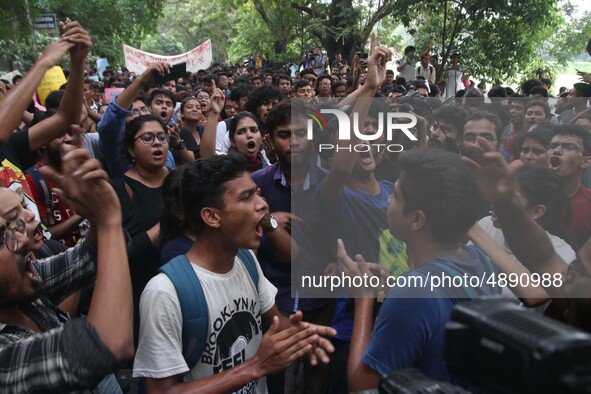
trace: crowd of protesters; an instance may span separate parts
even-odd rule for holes
[[[259,52],[243,66],[218,65],[156,85],[158,77],[166,78],[172,66],[155,62],[139,75],[110,67],[98,79],[84,71],[84,62],[92,46],[90,35],[76,22],[60,25],[61,38],[47,46],[29,72],[13,81],[2,81],[0,99],[0,389],[6,393],[78,392],[111,393],[129,392],[342,393],[376,389],[382,374],[413,367],[430,377],[462,384],[446,368],[443,352],[445,326],[456,303],[502,293],[536,312],[591,331],[591,243],[591,116],[589,75],[556,98],[550,95],[551,80],[528,79],[517,92],[498,85],[485,92],[470,84],[457,52],[443,71],[430,47],[415,58],[415,47],[407,47],[394,72],[385,68],[392,59],[389,49],[372,44],[369,56],[358,52],[349,65],[339,52],[332,60],[319,48],[303,57],[298,67],[266,68]],[[485,274],[552,275],[553,286],[483,284],[474,290],[444,286],[418,297],[418,289],[397,287],[385,292],[369,287],[343,289],[332,298],[322,289],[315,295],[291,279],[297,274],[385,277],[422,276],[453,272],[479,277]],[[310,134],[309,112],[340,108],[362,127],[348,142],[367,149],[346,149],[333,121]],[[42,110],[31,101],[44,74],[69,53],[70,64],[66,86],[49,95]],[[417,123],[387,141],[382,116],[389,111],[412,114]],[[106,87],[125,88],[107,104],[102,96]]]

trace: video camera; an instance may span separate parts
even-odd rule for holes
[[[464,388],[452,384],[431,379],[415,369],[396,371],[382,378],[379,388],[381,394],[410,393],[454,393],[461,394],[469,392],[486,393],[591,393],[591,335],[573,327],[537,314],[506,300],[490,299],[461,303],[455,306],[446,328],[444,355],[449,371]]]

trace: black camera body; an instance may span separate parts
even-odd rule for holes
[[[591,392],[591,335],[575,328],[534,313],[507,301],[491,300],[477,300],[456,305],[446,328],[446,336],[444,354],[450,373],[485,392],[504,393],[578,393]]]

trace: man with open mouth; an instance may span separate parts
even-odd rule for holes
[[[91,222],[92,228],[90,237],[64,253],[36,261],[31,250],[39,246],[42,240],[34,214],[23,207],[23,199],[15,192],[4,188],[0,189],[0,384],[2,392],[11,393],[38,392],[66,392],[87,393],[94,392],[98,381],[105,376],[110,380],[109,393],[117,388],[112,372],[124,361],[133,356],[131,284],[124,238],[121,229],[121,212],[117,197],[98,161],[90,158],[88,152],[81,149],[68,153],[64,158],[64,166],[61,176],[48,166],[42,170],[68,197],[72,207]],[[87,318],[70,320],[69,315],[55,306],[72,293],[94,283],[95,287],[92,301]]]
[[[570,229],[570,235],[568,241],[574,250],[579,250],[591,235],[591,190],[581,184],[581,176],[584,170],[591,165],[591,137],[584,127],[575,125],[560,125],[549,145],[549,155],[548,164],[550,168],[555,170],[560,177],[562,189],[571,200],[572,218]]]

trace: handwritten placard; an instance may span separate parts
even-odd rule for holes
[[[124,50],[126,69],[139,75],[152,63],[159,62],[164,62],[173,65],[184,62],[188,63],[186,67],[188,72],[194,73],[201,69],[206,69],[210,67],[212,62],[212,52],[211,40],[210,39],[193,49],[180,55],[172,56],[163,56],[142,51],[124,44]]]

